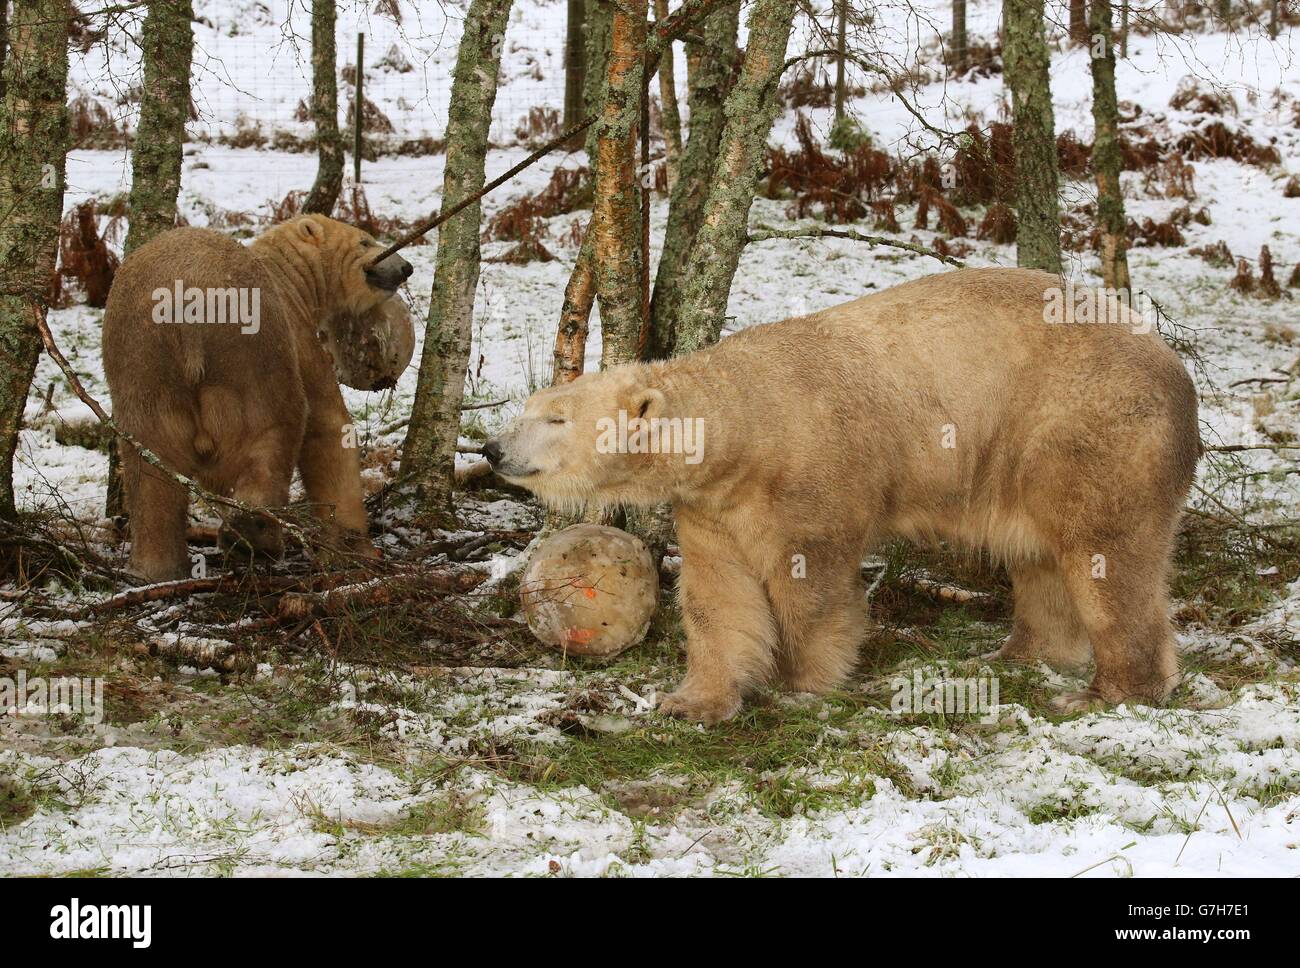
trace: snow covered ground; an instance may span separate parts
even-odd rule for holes
[[[1231,627],[1179,622],[1187,681],[1168,710],[1123,707],[1058,723],[1013,688],[1062,687],[1050,670],[998,671],[1006,699],[991,724],[892,716],[880,698],[891,676],[924,667],[977,676],[989,642],[970,625],[937,656],[911,652],[830,698],[774,696],[721,737],[656,717],[649,707],[681,670],[672,650],[602,669],[537,662],[526,668],[428,668],[419,675],[335,666],[298,669],[319,693],[298,711],[299,732],[250,743],[231,724],[285,712],[283,668],[264,665],[242,691],[193,668],[145,681],[147,716],[99,725],[0,716],[0,873],[261,874],[265,873],[698,874],[1169,875],[1300,874],[1300,683],[1296,671],[1300,581],[1276,581],[1265,607]],[[1131,250],[1134,283],[1162,303],[1196,351],[1207,444],[1294,443],[1300,415],[1296,386],[1248,380],[1277,379],[1300,353],[1294,299],[1265,301],[1229,291],[1232,269],[1210,266],[1189,250],[1221,241],[1250,261],[1268,243],[1283,283],[1300,257],[1300,198],[1283,197],[1285,181],[1300,174],[1300,32],[1288,27],[1275,42],[1254,32],[1133,35],[1117,79],[1121,99],[1135,102],[1173,138],[1196,120],[1168,103],[1188,74],[1233,95],[1241,128],[1280,151],[1282,163],[1267,169],[1227,160],[1193,161],[1197,208],[1206,207],[1210,223],[1187,225],[1185,246]],[[271,129],[307,134],[293,112],[308,89],[303,5],[197,1],[196,103],[202,115],[187,153],[181,201],[186,220],[202,226],[233,210],[263,218],[288,191],[310,186],[315,156],[220,145],[241,114]],[[512,402],[476,415],[489,430],[516,412],[531,388],[546,382],[554,328],[575,249],[561,241],[582,212],[550,220],[551,262],[483,264],[469,388],[474,399]],[[373,3],[340,4],[340,64],[354,57],[356,30],[366,30],[369,93],[405,138],[440,135],[464,4],[401,4],[402,24],[372,12]],[[746,249],[730,300],[735,329],[822,308],[941,268],[927,258],[844,240],[762,242]],[[90,419],[48,359],[39,363],[16,467],[21,503],[95,521],[101,516],[107,460],[101,451],[55,442],[58,425]],[[561,103],[564,4],[558,0],[518,0],[509,26],[489,177],[526,155],[513,130],[531,105]],[[1196,507],[1270,524],[1300,518],[1296,451],[1244,451],[1236,468],[1205,462]],[[879,4],[876,29],[858,39],[888,66],[935,70],[947,3]],[[443,157],[383,157],[365,165],[365,188],[374,211],[411,220],[438,209]],[[907,97],[938,128],[989,123],[1007,111],[1000,76],[946,82],[919,77]],[[10,613],[0,620],[0,655],[19,668],[54,668],[74,654],[87,625],[43,626]],[[930,137],[896,98],[867,91],[850,108],[881,146],[908,155],[934,148]],[[51,314],[54,335],[93,395],[108,400],[98,352],[99,311],[76,305]],[[1085,52],[1061,48],[1052,64],[1057,129],[1091,140],[1090,85]],[[76,150],[69,160],[69,207],[92,195],[105,201],[130,186],[126,152]],[[77,87],[112,107],[134,79],[136,48],[111,42],[75,64]],[[412,369],[392,392],[347,394],[369,447],[400,445],[402,431],[379,431],[407,414],[416,382]],[[543,185],[556,166],[582,164],[578,155],[549,158],[486,200],[485,214]],[[1129,216],[1161,219],[1187,200],[1159,197],[1133,172],[1124,179]],[[406,295],[420,314],[427,306],[435,245],[407,250],[416,271]],[[1014,265],[1014,249],[972,240],[971,265]],[[991,39],[999,3],[970,0],[972,35]],[[751,223],[789,227],[785,201],[757,200]],[[531,513],[505,501],[477,512],[485,524]],[[1094,258],[1074,255],[1069,270],[1075,281],[1097,282]],[[374,66],[396,43],[414,68],[406,73]],[[900,208],[901,238],[935,241]],[[1063,198],[1074,206],[1092,195],[1090,182],[1068,182]],[[791,52],[825,44],[802,22]],[[773,142],[792,143],[795,112],[779,119]],[[655,201],[651,244],[659,246],[668,206]],[[816,131],[827,132],[830,110],[808,109]],[[490,563],[496,580],[511,570],[511,552]],[[5,798],[28,805],[6,826]],[[125,657],[118,671],[139,675],[146,664]],[[363,720],[369,745],[353,742]],[[488,258],[509,246],[486,243]]]

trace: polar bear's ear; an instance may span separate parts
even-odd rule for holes
[[[298,224],[298,231],[301,237],[315,244],[319,244],[323,237],[323,232],[321,227],[314,218],[309,216],[300,220]]]
[[[636,392],[631,398],[629,411],[632,415],[642,418],[648,418],[662,415],[666,408],[666,398],[663,392],[657,388],[647,387]]]

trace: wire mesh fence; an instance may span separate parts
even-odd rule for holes
[[[262,176],[258,187],[267,197],[289,187],[303,188],[297,167],[266,152],[310,154],[316,150],[311,111],[311,0],[294,0],[271,7],[257,0],[196,0],[195,10],[191,117],[187,129],[188,142],[234,149],[222,158],[221,171],[233,177]],[[339,121],[351,172],[358,86],[361,97],[362,158],[367,162],[386,157],[414,157],[441,154],[465,4],[415,2],[411,0],[345,0],[337,5],[336,58]],[[86,3],[73,55],[69,94],[75,147],[81,150],[121,150],[131,144],[138,116],[141,85],[140,34],[145,16],[141,8],[107,15]],[[531,147],[561,131],[564,119],[564,1],[516,9],[502,41],[502,77],[492,116],[490,140],[495,147]]]

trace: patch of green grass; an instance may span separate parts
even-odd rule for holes
[[[595,733],[578,736],[562,744],[535,744],[496,765],[511,778],[551,791],[579,785],[604,793],[613,806],[620,809],[628,794],[612,785],[657,777],[672,778],[696,789],[709,789],[728,783],[739,784],[758,808],[778,817],[847,801],[860,802],[874,794],[874,780],[885,775],[902,788],[911,788],[907,774],[870,735],[882,736],[891,728],[853,696],[834,696],[805,706],[783,703],[751,703],[733,720],[708,729],[656,717],[636,721],[631,728],[615,733]],[[798,777],[803,767],[844,772],[846,779],[823,788]],[[679,800],[669,800],[662,805],[670,810],[692,799],[686,792]]]
[[[396,868],[385,868],[376,872],[374,876],[380,878],[423,879],[430,878],[448,878],[464,876],[462,866],[458,861],[448,860],[440,863],[419,862],[406,865]]]
[[[452,790],[431,799],[418,803],[401,817],[389,822],[379,823],[345,819],[330,815],[316,807],[308,805],[303,808],[317,831],[342,839],[350,831],[368,836],[408,838],[458,832],[476,834],[481,833],[484,821],[484,809],[459,791]]]
[[[1084,804],[1076,800],[1068,801],[1044,801],[1034,805],[1026,811],[1026,815],[1030,822],[1036,825],[1045,824],[1062,820],[1074,820],[1098,812],[1096,807]]]

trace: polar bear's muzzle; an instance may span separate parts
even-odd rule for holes
[[[365,273],[367,284],[373,288],[379,289],[393,294],[413,273],[413,266],[397,254],[393,254],[381,262],[367,267]]]
[[[490,439],[483,445],[482,454],[495,472],[506,478],[517,480],[525,479],[536,474],[538,469],[521,463],[507,451],[508,435],[504,435]]]

